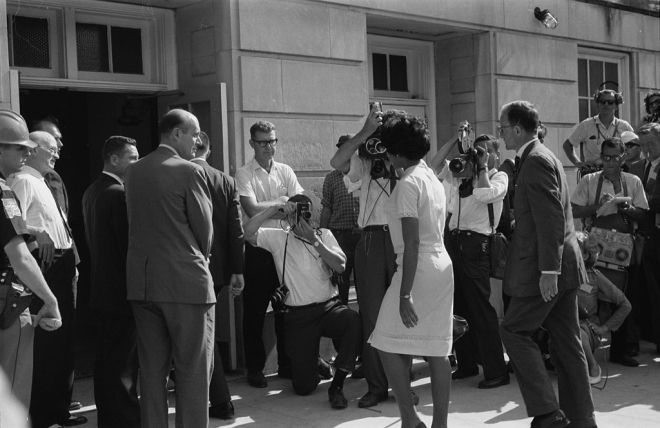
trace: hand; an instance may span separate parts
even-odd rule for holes
[[[292,227],[292,229],[296,235],[301,237],[313,244],[317,238],[315,230],[312,228],[306,220],[301,218],[297,224]]]
[[[591,324],[591,328],[595,333],[601,337],[605,336],[609,332],[609,328],[605,325],[600,326],[595,324]]]
[[[283,196],[278,198],[275,202],[275,204],[270,207],[271,213],[270,218],[275,219],[284,219],[287,215],[287,207],[288,203],[287,200],[289,199],[285,196]]]
[[[607,193],[603,195],[600,200],[600,205],[602,206],[614,199],[614,195],[610,194],[611,193]]]
[[[489,156],[490,156],[487,150],[478,150],[477,153],[479,168],[484,168],[488,171],[488,166]]]
[[[43,329],[47,331],[54,331],[62,326],[62,320],[57,303],[56,301],[50,305],[44,304],[37,314],[34,318],[33,322]]]
[[[242,274],[232,274],[230,280],[230,292],[233,297],[238,297],[242,292],[244,288],[244,279]]]
[[[376,108],[375,103],[372,107],[370,112],[363,126],[363,130],[365,134],[370,135],[378,129],[378,127],[382,125],[382,119],[383,113]]]
[[[50,237],[46,231],[36,232],[36,241],[38,245],[38,251],[39,257],[41,261],[41,266],[42,270],[49,267],[53,260],[55,251],[54,242]]]
[[[541,296],[545,302],[549,302],[551,300],[557,295],[558,291],[557,281],[558,279],[558,275],[553,273],[553,274],[542,273],[540,278],[539,285]]]
[[[407,328],[411,328],[416,326],[418,322],[418,318],[414,308],[412,297],[408,298],[404,298],[400,297],[400,301],[399,310],[401,318],[403,323]]]

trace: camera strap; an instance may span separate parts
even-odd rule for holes
[[[285,285],[285,272],[286,264],[287,250],[288,246],[289,232],[286,237],[284,253],[283,259],[282,272],[282,279],[280,285],[280,286]]]

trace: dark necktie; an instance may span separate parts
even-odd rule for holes
[[[514,160],[514,164],[515,168],[514,167],[515,172],[516,176],[520,168],[521,160],[520,156],[516,156]]]

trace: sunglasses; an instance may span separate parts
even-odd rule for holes
[[[600,104],[605,105],[615,105],[616,103],[616,101],[612,100],[602,100],[597,102]]]
[[[626,148],[639,147],[640,147],[640,144],[636,143],[628,142],[630,143],[626,143],[625,146]]]
[[[601,158],[602,160],[607,162],[612,161],[618,161],[622,159],[623,155],[601,155]]]

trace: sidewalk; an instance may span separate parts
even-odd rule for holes
[[[344,410],[331,410],[327,401],[328,380],[324,382],[313,395],[305,397],[294,396],[289,381],[272,376],[268,378],[269,388],[257,389],[249,387],[242,376],[230,377],[230,385],[236,409],[236,419],[232,421],[211,420],[209,427],[320,427],[338,427],[391,428],[400,426],[397,407],[393,398],[371,409],[359,409],[356,402],[366,390],[365,380],[346,380],[345,394],[349,401],[349,407]],[[604,375],[609,371],[605,390],[592,389],[599,428],[660,428],[660,357],[650,343],[642,342],[642,348],[638,358],[641,364],[637,369],[613,364],[602,365]],[[479,377],[452,382],[449,422],[450,428],[479,427],[486,425],[496,428],[518,428],[529,427],[530,420],[526,414],[514,375],[511,384],[492,390],[481,390],[476,388]],[[418,410],[427,426],[431,427],[432,406],[427,364],[417,359],[413,365],[417,380],[412,384],[420,399]],[[96,427],[96,412],[93,403],[92,378],[87,378],[75,382],[74,397],[83,403],[83,409],[78,412],[88,416],[89,422],[83,427]],[[170,394],[170,427],[174,427],[174,394]]]

